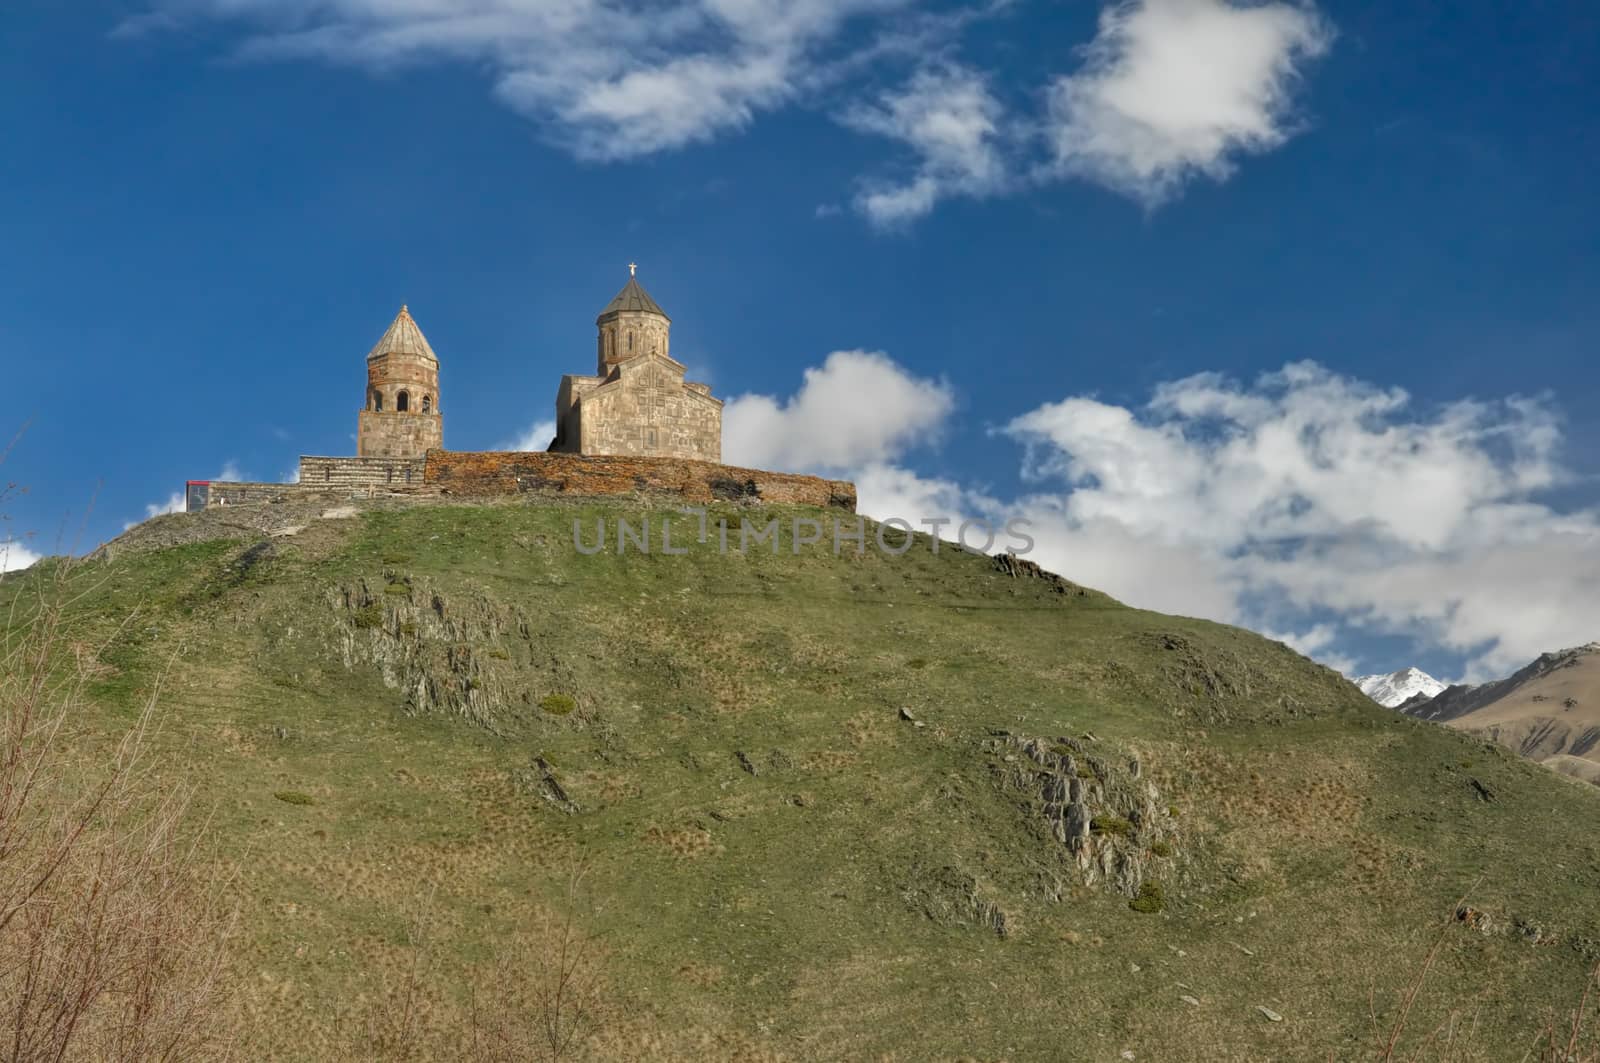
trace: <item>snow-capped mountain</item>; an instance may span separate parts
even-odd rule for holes
[[[1385,707],[1395,708],[1419,694],[1431,698],[1445,689],[1447,685],[1416,668],[1407,668],[1385,675],[1372,675],[1357,677],[1352,680],[1364,693]]]

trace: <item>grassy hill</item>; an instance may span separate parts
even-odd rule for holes
[[[255,1059],[378,1053],[401,1007],[412,1054],[448,1055],[473,1015],[516,1007],[506,987],[547,970],[552,948],[579,939],[602,982],[605,1020],[585,1049],[600,1058],[1114,1060],[1368,1059],[1435,943],[1442,943],[1407,1024],[1412,1047],[1454,1016],[1478,1059],[1521,1058],[1552,1006],[1570,1006],[1600,952],[1600,794],[1488,743],[1378,708],[1335,673],[1245,630],[1130,609],[1099,593],[918,540],[905,556],[719,554],[711,543],[679,556],[576,552],[570,522],[672,513],[620,502],[381,509],[267,538],[215,518],[161,517],[73,575],[72,638],[98,653],[89,707],[72,722],[75,753],[93,765],[159,683],[158,773],[197,785],[220,865],[239,868],[238,1015]],[[44,569],[0,582],[0,606],[18,622]],[[678,516],[676,543],[693,541],[694,519]],[[1468,890],[1471,919],[1451,919]]]

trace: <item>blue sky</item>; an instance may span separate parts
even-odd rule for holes
[[[729,402],[728,459],[856,476],[873,515],[1026,513],[1042,519],[1041,561],[1137,604],[1248,624],[1348,670],[1387,670],[1414,663],[1446,678],[1502,672],[1544,649],[1600,637],[1600,372],[1600,209],[1590,183],[1600,161],[1600,17],[1591,3],[1231,5],[1219,0],[917,4],[914,0],[406,0],[20,0],[0,15],[0,326],[10,434],[28,424],[2,471],[29,491],[8,504],[14,558],[99,543],[167,501],[183,482],[223,471],[277,480],[305,453],[351,453],[366,353],[404,301],[441,355],[446,446],[476,450],[514,442],[548,419],[560,374],[590,370],[594,316],[639,262],[641,280],[674,318],[673,353]]]

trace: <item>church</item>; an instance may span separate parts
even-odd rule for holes
[[[595,373],[563,375],[555,399],[555,434],[544,451],[460,452],[446,449],[439,357],[405,305],[365,358],[366,378],[354,456],[302,456],[292,483],[187,480],[185,510],[196,513],[215,506],[264,505],[301,500],[501,496],[528,494],[607,495],[655,493],[693,501],[761,501],[855,510],[854,484],[795,474],[721,465],[722,403],[705,383],[686,380],[686,366],[670,357],[670,317],[643,288],[631,263],[626,284],[597,316]]]
[[[686,366],[669,356],[671,319],[639,283],[632,263],[628,281],[597,317],[597,361],[594,375],[564,375],[555,400],[556,433],[547,451],[592,456],[664,457],[720,462],[722,401],[712,397],[709,385],[685,380]],[[403,308],[368,357],[366,399],[358,419],[357,452],[360,457],[419,458],[443,446],[443,420],[440,396],[438,359],[407,307]]]

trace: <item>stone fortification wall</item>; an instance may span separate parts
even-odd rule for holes
[[[424,457],[331,457],[301,456],[299,470],[299,484],[311,488],[330,490],[351,487],[374,487],[397,488],[409,485],[420,486],[424,481]]]
[[[684,459],[511,452],[453,452],[434,449],[427,454],[424,483],[446,495],[489,496],[528,493],[555,493],[584,496],[624,495],[645,492],[671,493],[692,502],[747,499],[753,502],[787,503],[855,510],[856,494],[853,483],[808,476],[764,471]]]

